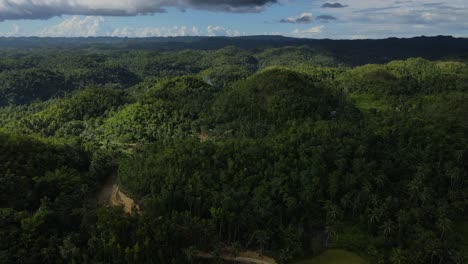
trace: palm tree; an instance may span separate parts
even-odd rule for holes
[[[339,210],[338,206],[334,205],[331,201],[327,201],[325,204],[325,209],[327,213],[327,217],[330,221],[330,222],[334,223],[338,218],[339,214]]]
[[[401,249],[397,248],[394,248],[390,257],[390,263],[395,264],[402,264],[406,263],[406,259],[404,255],[404,253]]]
[[[336,230],[333,226],[327,225],[325,228],[326,234],[327,232],[326,242],[326,246],[328,246],[329,240],[331,237],[332,239],[335,238],[337,235]]]
[[[262,253],[264,249],[268,242],[269,238],[268,234],[264,231],[258,231],[255,236],[256,242],[260,247],[260,250]]]
[[[460,264],[467,263],[468,261],[468,251],[467,253],[463,252],[459,252],[456,256],[455,258],[455,262],[456,264]]]
[[[385,237],[389,237],[393,231],[393,222],[391,219],[385,222],[384,223],[381,228]]]
[[[194,253],[195,255],[196,251],[194,247],[192,246],[184,250],[185,257],[188,263],[192,263],[193,261]]]
[[[441,238],[443,238],[446,232],[450,230],[451,228],[451,220],[446,217],[442,217],[438,219],[437,226],[441,232]]]
[[[381,218],[381,212],[378,208],[374,208],[369,210],[369,219],[370,223],[374,224],[379,222]]]

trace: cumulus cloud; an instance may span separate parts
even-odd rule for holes
[[[135,38],[154,37],[180,36],[197,36],[200,34],[198,28],[194,26],[190,27],[184,26],[175,26],[173,27],[145,27],[139,28],[129,27],[115,28],[112,32],[108,34],[108,36],[119,37],[131,37]]]
[[[210,25],[204,30],[200,29],[195,26],[187,27],[189,26],[158,27],[141,27],[143,28],[128,27],[114,28],[110,33],[106,34],[107,36],[120,37],[130,37],[139,38],[150,37],[189,36],[229,36],[231,37],[244,35],[239,30],[227,29],[221,26]]]
[[[437,35],[454,35],[461,34],[466,37],[466,32],[468,32],[468,6],[466,0],[452,0],[448,1],[432,0],[408,0],[394,1],[348,0],[338,2],[349,5],[347,8],[327,8],[327,15],[334,16],[337,20],[320,20],[318,16],[314,17],[316,22],[325,22],[335,21],[336,25],[330,28],[320,36],[331,38],[355,38],[352,34],[359,36],[363,35],[370,38],[384,38],[392,36],[399,37],[410,37],[424,35],[432,36]]]
[[[340,3],[336,2],[337,3],[326,3],[322,5],[322,8],[344,8],[348,6],[346,5],[344,5]]]
[[[90,16],[82,18],[75,16],[68,19],[63,20],[62,22],[56,25],[53,25],[46,27],[38,32],[36,35],[43,37],[84,37],[97,36],[100,32],[101,26],[104,21],[103,17],[92,17]]]
[[[1,36],[113,36],[138,37],[167,36],[189,36],[193,35],[208,36],[231,36],[244,35],[244,30],[254,34],[262,34],[262,31],[278,31],[274,27],[264,29],[260,32],[253,32],[256,27],[226,28],[213,21],[211,27],[201,26],[197,21],[184,17],[183,23],[164,27],[154,18],[154,24],[135,24],[116,27],[102,20],[105,15],[126,16],[164,12],[166,8],[185,10],[196,9],[230,12],[259,12],[272,4],[290,1],[289,0],[133,0],[0,0],[0,21],[7,19],[47,18],[64,14],[72,14],[63,17],[57,24],[38,30],[36,26],[29,28],[27,24],[36,22],[18,22],[19,27],[10,22],[5,23]],[[317,36],[331,38],[355,38],[363,35],[372,38],[379,38],[392,36],[407,37],[418,35],[448,35],[467,36],[468,28],[468,6],[466,0],[390,0],[382,1],[363,0],[329,1],[310,0],[315,4],[306,12],[282,19],[278,18],[271,23],[289,23],[292,28],[282,32],[273,32],[277,34],[296,36]],[[316,33],[324,28],[305,28],[314,23],[326,24],[333,21],[333,26],[327,27],[325,32]],[[254,23],[261,23],[262,17],[250,16]],[[290,30],[297,28],[294,35]],[[51,24],[49,22],[39,24]]]
[[[124,1],[116,0],[0,0],[0,21],[15,19],[47,19],[55,16],[68,15],[107,16],[133,16],[143,14],[151,14],[165,12],[165,8],[170,7],[174,7],[183,10],[189,8],[215,11],[234,12],[262,12],[266,6],[277,2],[277,0],[128,0]]]
[[[299,15],[294,17],[289,17],[285,19],[281,19],[280,22],[283,23],[288,23],[307,24],[313,22],[314,18],[312,14],[310,13],[303,13]]]
[[[93,37],[100,36],[123,37],[139,38],[150,37],[188,36],[240,36],[246,34],[234,29],[228,29],[221,26],[211,25],[204,29],[200,29],[195,26],[183,26],[161,27],[156,26],[138,27],[131,27],[127,26],[121,27],[111,27],[105,23],[105,18],[100,16],[72,16],[57,24],[47,26],[29,35],[44,37]],[[0,36],[24,36],[20,27],[14,24],[12,29],[8,32],[0,32]]]
[[[215,26],[209,25],[207,28],[207,35],[210,36],[228,36],[232,37],[244,35],[244,34],[237,30],[227,29],[223,27],[219,26]]]
[[[316,26],[311,28],[305,29],[304,30],[296,29],[292,32],[292,35],[301,37],[305,37],[309,35],[314,35],[322,33],[324,26],[322,25],[318,26]]]

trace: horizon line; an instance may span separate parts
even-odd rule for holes
[[[27,36],[0,36],[0,40],[9,39],[25,39],[29,38],[42,39],[105,39],[139,40],[152,39],[173,39],[180,38],[178,39],[187,38],[209,38],[236,39],[258,37],[272,37],[292,39],[309,40],[357,40],[355,41],[364,40],[377,40],[400,39],[430,38],[446,38],[463,39],[467,39],[468,36],[440,35],[418,35],[407,37],[401,37],[391,36],[379,38],[316,38],[298,37],[294,37],[282,35],[272,35],[252,34],[254,35],[232,36],[208,36],[204,35],[182,36],[158,36],[138,37],[116,36],[78,36],[74,37],[60,36],[59,37],[53,36],[33,36],[35,35]]]

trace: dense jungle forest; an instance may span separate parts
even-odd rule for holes
[[[316,263],[327,254],[353,254],[348,263],[416,264],[468,264],[468,40],[448,37],[343,41],[295,39],[271,36],[234,38],[171,38],[127,39],[112,38],[78,39],[0,38],[0,218],[0,263],[234,263],[255,259],[256,263]]]

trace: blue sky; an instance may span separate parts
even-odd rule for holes
[[[451,35],[459,37],[468,37],[468,0],[433,1],[429,0],[343,0],[339,1],[307,0],[0,0],[0,36],[40,36],[63,37],[92,36],[120,36],[137,37],[198,35],[215,36],[223,35],[230,36],[270,34],[309,38],[357,39],[362,38],[407,37],[425,35]]]

